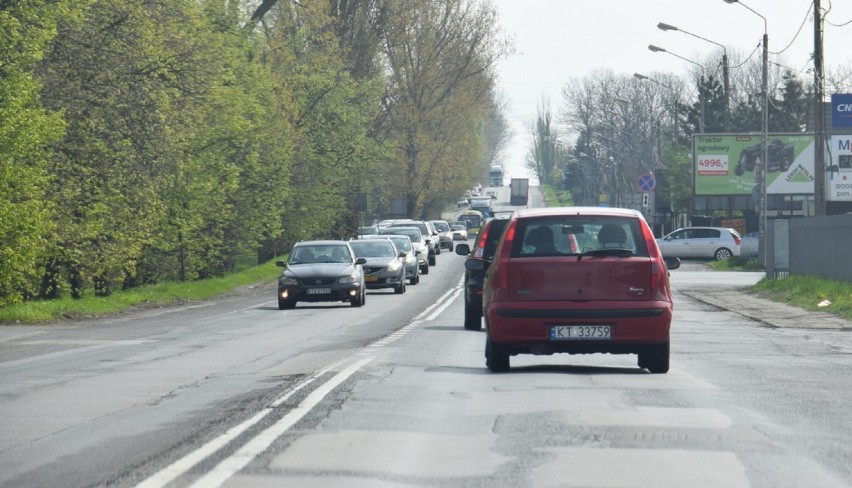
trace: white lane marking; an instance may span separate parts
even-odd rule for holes
[[[339,361],[307,378],[285,394],[275,400],[272,404],[245,421],[229,429],[223,434],[217,437],[136,485],[136,488],[162,488],[226,445],[234,439],[262,420],[266,416],[296,393],[312,383],[329,371],[343,363],[345,361]]]
[[[421,313],[414,317],[413,321],[415,322],[420,320],[425,316],[431,313],[434,308],[442,304],[442,303],[448,296],[457,291],[458,285],[457,285],[449,290],[443,295],[433,304],[428,307]]]
[[[344,359],[316,373],[289,391],[266,408],[247,420],[230,429],[223,434],[180,459],[138,484],[135,488],[162,488],[226,445],[247,430],[259,422],[275,408],[281,405],[297,392],[315,381],[321,376],[343,363]],[[398,340],[419,324],[419,320],[437,307],[441,307],[426,320],[432,320],[441,312],[446,309],[453,300],[459,296],[464,280],[463,276],[457,285],[440,297],[435,303],[419,314],[409,324],[387,337],[368,346],[367,350],[375,350]],[[368,358],[356,364],[365,364],[373,359]],[[211,472],[196,483],[196,485],[211,475]],[[335,380],[336,375],[326,386]],[[247,444],[237,452],[246,448]],[[227,461],[226,459],[216,469]],[[281,419],[286,419],[290,414]],[[235,472],[227,476],[232,476]],[[303,416],[307,411],[301,414]]]
[[[459,283],[453,288],[449,290],[443,295],[432,305],[423,312],[412,319],[412,322],[386,337],[367,346],[367,349],[376,349],[387,345],[403,337],[415,327],[419,325],[422,318],[434,309],[437,309],[424,320],[429,321],[433,320],[451,304],[460,294],[462,290],[463,280],[463,276]]]
[[[191,485],[191,488],[213,488],[221,486],[227,480],[246,466],[318,404],[335,388],[365,365],[373,360],[371,356],[351,365],[336,375],[330,380],[319,387],[305,398],[297,407],[289,412],[275,424],[268,428],[252,439],[236,452],[221,462],[206,475]]]
[[[432,321],[441,313],[459,296],[461,292],[461,288],[455,288],[453,295],[448,298],[442,305],[435,310],[435,312],[430,315],[425,319],[428,321]]]

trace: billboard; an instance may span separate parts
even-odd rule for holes
[[[828,146],[826,159],[828,167],[826,173],[826,200],[831,201],[852,201],[852,135],[832,135]]]
[[[693,160],[695,195],[758,195],[760,186],[759,173],[762,151],[760,134],[698,134],[693,136]],[[768,134],[768,161],[767,194],[814,194],[814,136],[810,134]]]
[[[831,97],[832,121],[832,128],[841,128],[852,127],[852,94],[832,94]]]

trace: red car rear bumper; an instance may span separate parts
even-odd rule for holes
[[[484,311],[487,333],[494,343],[523,346],[540,345],[552,349],[556,352],[569,352],[573,349],[606,352],[624,345],[636,345],[668,342],[672,317],[672,303],[663,301],[655,302],[531,302],[489,303]],[[557,325],[607,325],[611,327],[611,338],[606,340],[588,340],[558,341],[550,339],[551,328]]]

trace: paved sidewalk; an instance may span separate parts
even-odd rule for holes
[[[824,312],[810,311],[783,303],[760,298],[739,288],[718,288],[716,289],[686,289],[677,291],[698,301],[727,310],[734,312],[771,327],[782,328],[821,329],[852,330],[852,322],[832,314]]]

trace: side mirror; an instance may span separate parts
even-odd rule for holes
[[[670,270],[678,269],[681,265],[681,262],[679,258],[675,257],[665,257],[664,260],[666,267]]]
[[[471,251],[470,248],[469,244],[465,243],[460,243],[455,245],[455,253],[458,255],[464,256],[469,255]]]
[[[362,257],[360,257],[355,260],[355,264],[358,265],[362,265],[367,263],[367,262],[366,258]]]
[[[286,267],[287,265],[285,261],[284,261],[279,260],[275,262],[275,265],[279,267]]]
[[[408,253],[404,251],[400,251],[398,255],[399,258],[403,258],[407,257]]]
[[[465,262],[465,268],[470,271],[481,271],[485,269],[486,263],[479,259],[467,259]]]

